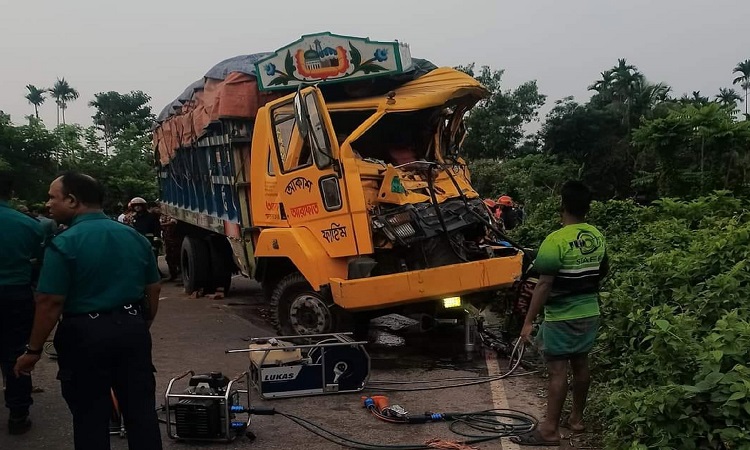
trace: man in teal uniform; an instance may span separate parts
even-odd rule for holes
[[[21,434],[30,429],[29,408],[32,403],[32,379],[27,373],[18,377],[12,372],[15,361],[23,352],[31,331],[34,312],[34,305],[32,287],[32,260],[40,257],[43,232],[39,223],[32,218],[10,207],[7,202],[11,195],[12,183],[8,174],[0,173],[0,247],[2,254],[0,258],[0,368],[6,384],[5,395],[5,404],[10,410],[8,429],[11,434]]]
[[[111,411],[110,389],[114,391],[123,415],[130,450],[162,449],[160,433],[155,407],[155,382],[151,357],[151,341],[149,326],[157,311],[160,279],[148,241],[135,230],[108,218],[101,210],[103,196],[100,184],[88,175],[68,173],[53,181],[50,187],[48,206],[53,219],[70,227],[52,239],[46,251],[37,290],[37,308],[27,354],[18,358],[15,370],[20,374],[30,372],[39,358],[38,353],[57,321],[61,319],[54,341],[57,352],[62,393],[73,415],[75,450],[109,449],[109,419]]]
[[[581,182],[569,181],[562,188],[562,228],[549,235],[541,245],[533,265],[539,276],[521,334],[522,339],[530,340],[533,322],[544,308],[544,321],[538,333],[549,372],[548,405],[545,421],[539,425],[538,429],[514,439],[517,443],[527,445],[560,445],[559,425],[561,413],[568,390],[567,377],[569,362],[573,373],[573,392],[572,411],[564,426],[575,432],[584,431],[583,414],[590,382],[588,355],[594,344],[599,324],[599,312],[598,295],[600,282],[608,270],[605,239],[599,230],[584,221],[590,207],[591,193]]]

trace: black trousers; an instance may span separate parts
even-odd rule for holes
[[[24,351],[29,339],[33,322],[34,310],[34,301],[31,286],[0,286],[0,369],[5,380],[5,404],[13,416],[23,416],[27,414],[30,406],[33,402],[31,395],[32,381],[30,376],[24,376],[16,377],[13,371],[16,360]]]
[[[56,333],[55,340],[59,367],[58,378],[61,382],[62,393],[73,416],[75,450],[101,450],[110,448],[109,422],[112,410],[111,393],[110,389],[114,391],[124,420],[130,450],[162,450],[159,425],[155,405],[155,381],[151,355],[151,338],[143,317],[134,310],[127,311],[121,309],[108,314],[63,318]]]

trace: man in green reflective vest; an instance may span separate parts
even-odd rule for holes
[[[538,336],[549,374],[548,400],[546,417],[536,430],[511,439],[520,445],[560,445],[559,428],[562,410],[568,391],[568,364],[573,372],[572,395],[572,412],[562,425],[574,432],[584,432],[583,415],[590,383],[588,355],[594,345],[599,325],[599,309],[598,296],[601,280],[609,272],[605,238],[599,230],[585,221],[593,197],[587,187],[578,181],[569,181],[561,188],[561,201],[562,228],[550,234],[540,246],[532,268],[539,274],[539,280],[533,292],[531,302],[520,337],[530,342],[533,323],[539,313],[544,311],[544,321],[540,328]]]

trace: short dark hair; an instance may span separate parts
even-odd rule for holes
[[[562,187],[561,192],[562,202],[562,206],[565,211],[574,216],[580,218],[584,218],[590,210],[590,205],[592,200],[592,196],[591,192],[586,185],[579,181],[572,180],[566,182]]]
[[[76,172],[66,172],[60,177],[62,185],[62,191],[65,196],[72,195],[81,203],[87,206],[101,206],[103,202],[103,190],[101,184],[95,179],[88,175]]]

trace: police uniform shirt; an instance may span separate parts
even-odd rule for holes
[[[39,222],[28,216],[11,208],[6,202],[0,201],[0,248],[2,252],[0,259],[0,286],[23,286],[31,284],[32,270],[31,259],[41,256],[44,233]]]
[[[41,293],[65,296],[63,314],[80,314],[109,311],[131,303],[140,303],[143,299],[145,286],[160,281],[155,259],[149,242],[134,229],[110,219],[102,212],[77,215],[69,228],[55,237],[47,248],[37,290]]]

